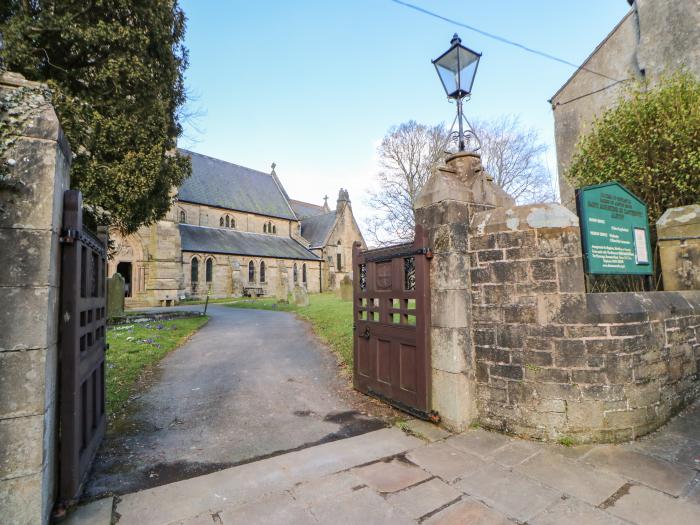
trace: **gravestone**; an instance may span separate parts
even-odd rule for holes
[[[295,286],[294,291],[294,301],[295,305],[304,307],[309,305],[309,301],[308,294],[306,288],[299,286]]]
[[[107,279],[107,319],[112,319],[116,317],[121,317],[124,315],[125,293],[125,281],[121,274],[115,273],[113,276]]]
[[[346,275],[340,283],[338,290],[339,290],[339,294],[338,294],[342,301],[353,301],[353,283],[349,276]]]

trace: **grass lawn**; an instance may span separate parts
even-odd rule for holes
[[[226,305],[232,307],[262,309],[294,312],[301,318],[309,321],[317,335],[336,352],[347,367],[352,368],[353,360],[353,326],[352,301],[342,301],[333,292],[319,294],[309,294],[309,307],[299,307],[293,304],[279,303],[274,298],[256,299],[240,299]]]
[[[207,322],[208,316],[121,325],[110,328],[107,333],[107,342],[109,346],[106,356],[107,370],[106,369],[107,413],[113,414],[121,410],[134,391],[136,381],[142,372],[159,361],[168,353],[179,346],[192,334]]]

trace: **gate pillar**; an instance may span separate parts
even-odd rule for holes
[[[431,321],[430,334],[431,342],[432,410],[438,412],[444,425],[454,430],[464,430],[476,417],[476,390],[474,346],[471,319],[472,302],[469,251],[469,222],[474,213],[501,206],[512,205],[513,201],[482,169],[479,154],[462,152],[450,156],[433,173],[418,196],[416,204],[416,220],[426,233],[434,254],[430,278],[431,298]]]

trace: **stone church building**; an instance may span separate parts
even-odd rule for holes
[[[175,203],[164,218],[149,226],[141,227],[135,234],[124,237],[113,231],[114,253],[108,264],[109,275],[119,272],[126,281],[126,306],[172,305],[185,298],[201,298],[209,294],[213,298],[259,295],[285,298],[298,285],[313,293],[336,288],[346,275],[352,278],[352,245],[356,240],[365,243],[354,216],[347,190],[340,190],[335,210],[329,208],[326,197],[323,206],[290,199],[273,168],[269,174],[182,149],[181,154],[190,156],[192,163],[192,175],[176,190]]]

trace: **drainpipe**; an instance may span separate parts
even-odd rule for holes
[[[322,293],[322,260],[319,260],[319,292]]]

